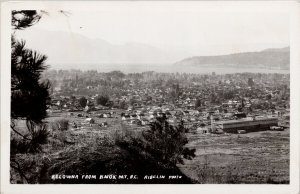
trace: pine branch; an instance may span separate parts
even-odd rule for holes
[[[28,179],[21,168],[19,163],[15,160],[11,160],[10,166],[16,170],[17,170],[19,174],[21,177],[21,178],[25,179],[26,182],[24,183],[29,183],[29,180]],[[18,166],[13,166],[12,163],[13,162]]]
[[[22,137],[22,138],[26,140],[31,140],[29,139],[24,135],[19,132],[15,129],[15,125],[13,122],[11,125],[11,129],[17,134]]]
[[[19,11],[13,10],[12,13],[12,19],[11,24],[13,28],[13,29],[18,30],[22,30],[35,24],[41,19],[41,15],[36,12],[38,11],[32,10],[23,10]]]

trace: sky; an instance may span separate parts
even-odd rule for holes
[[[217,55],[253,51],[259,51],[268,48],[277,48],[289,46],[289,15],[284,12],[269,10],[251,10],[241,11],[237,9],[225,10],[220,9],[216,10],[205,10],[200,4],[196,6],[185,6],[158,4],[152,3],[150,6],[146,4],[133,3],[105,4],[90,8],[64,9],[64,14],[59,11],[59,9],[51,7],[45,10],[50,14],[44,14],[41,20],[27,31],[19,32],[21,37],[24,32],[28,41],[35,38],[36,34],[30,35],[33,31],[65,32],[71,34],[78,34],[91,39],[100,39],[116,45],[120,44],[135,43],[143,44],[154,47],[166,52],[179,54],[180,57],[185,57],[209,55]]]

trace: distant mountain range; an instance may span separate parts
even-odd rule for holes
[[[232,67],[246,68],[289,69],[289,65],[290,61],[289,57],[290,47],[280,48],[272,48],[256,52],[247,52],[224,55],[210,56],[196,56],[189,58],[184,58],[188,56],[193,56],[192,52],[186,51],[184,52],[176,50],[164,50],[151,45],[134,42],[115,44],[99,38],[95,39],[79,34],[71,32],[48,31],[35,29],[29,29],[24,31],[18,31],[17,38],[26,40],[26,46],[48,56],[47,62],[51,68],[58,69],[98,69],[102,70],[107,69],[137,69],[146,71],[154,69],[153,64],[164,66],[167,64],[171,66],[175,63],[175,67],[181,67],[180,70],[184,67],[202,67],[206,66],[211,67]],[[268,48],[267,46],[259,48]]]
[[[47,55],[48,57],[47,62],[54,68],[75,68],[81,69],[86,67],[82,66],[88,66],[87,68],[97,68],[97,64],[138,64],[167,63],[171,64],[191,54],[182,54],[175,52],[165,51],[151,45],[143,44],[144,43],[129,42],[121,44],[114,44],[102,39],[97,38],[97,39],[90,38],[82,35],[70,32],[62,32],[38,30],[29,30],[19,32],[17,37],[25,39],[27,44],[27,47],[38,51]]]
[[[285,47],[283,48],[272,48],[263,50],[259,52],[252,52],[236,53],[227,55],[209,56],[196,56],[184,59],[180,61],[175,63],[175,66],[188,66],[201,67],[205,66],[214,67],[220,66],[221,67],[226,67],[231,66],[241,68],[256,68],[279,69],[289,69],[290,61],[290,47]]]

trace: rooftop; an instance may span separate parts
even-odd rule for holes
[[[273,120],[278,120],[278,118],[276,117],[270,117],[260,118],[256,118],[254,121],[253,119],[248,117],[248,118],[241,119],[237,120],[230,120],[217,122],[214,124],[228,124],[239,123],[243,123],[256,121],[260,121]]]

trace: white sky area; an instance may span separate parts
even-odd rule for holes
[[[55,31],[61,31],[77,33],[90,38],[99,38],[114,44],[121,44],[131,42],[142,43],[156,47],[165,50],[183,51],[195,55],[214,55],[264,49],[268,47],[283,47],[289,45],[289,19],[287,14],[275,12],[205,12],[195,8],[187,7],[189,8],[149,9],[144,6],[110,6],[109,9],[104,9],[88,11],[74,10],[65,10],[71,13],[68,17],[60,13],[56,10],[46,10],[50,14],[44,16],[32,29]]]
[[[126,64],[130,63],[139,64],[173,64],[186,58],[197,56],[220,55],[244,52],[259,51],[270,48],[280,48],[289,46],[290,20],[289,12],[279,7],[273,9],[272,5],[265,7],[258,4],[240,5],[235,4],[230,5],[217,4],[220,6],[212,6],[208,3],[194,2],[145,2],[129,1],[125,2],[115,1],[111,2],[93,2],[77,4],[54,4],[55,6],[46,5],[36,10],[45,10],[49,14],[44,14],[37,24],[24,30],[17,30],[17,38],[25,39],[28,47],[47,54],[49,63],[54,67],[58,64],[97,64]],[[67,16],[59,11],[64,10]],[[30,5],[27,9],[33,9]]]

